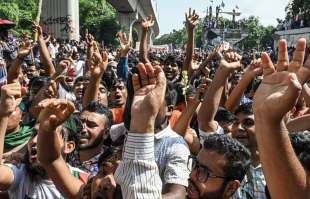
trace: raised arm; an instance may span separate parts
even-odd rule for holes
[[[0,179],[0,191],[4,191],[9,189],[14,180],[14,177],[13,172],[9,167],[2,165],[3,152],[4,148],[4,141],[7,127],[8,123],[8,119],[10,114],[15,111],[17,105],[16,98],[19,98],[21,95],[21,86],[17,83],[12,83],[14,84],[10,84],[2,86],[1,91],[0,113],[0,174],[1,172]]]
[[[240,62],[241,58],[238,54],[232,52],[226,54],[224,59],[221,60],[219,66],[217,70],[214,78],[208,90],[200,109],[198,115],[199,129],[207,133],[217,132],[218,125],[214,118],[216,113],[218,109],[221,98],[225,84],[229,76],[233,71],[241,66]]]
[[[190,123],[194,114],[199,106],[201,101],[200,100],[205,97],[204,96],[206,92],[208,86],[211,82],[210,78],[209,80],[204,78],[201,83],[197,88],[195,97],[189,100],[188,101],[186,109],[183,111],[176,124],[173,130],[181,136],[182,136],[187,143],[192,154],[193,154],[197,155],[201,147],[200,146],[200,142],[198,138],[190,128]]]
[[[14,83],[19,81],[19,77],[21,70],[21,66],[25,57],[30,54],[31,50],[31,43],[29,42],[27,42],[24,47],[19,50],[17,58],[14,60],[8,71],[7,78],[8,83]]]
[[[192,67],[193,63],[193,59],[195,44],[195,30],[196,26],[198,23],[199,16],[195,13],[195,11],[194,9],[192,14],[191,9],[190,7],[189,11],[188,16],[186,12],[185,16],[186,20],[186,28],[188,36],[187,44],[186,49],[186,56],[184,62],[182,71],[188,71],[188,77],[190,78],[194,71]]]
[[[60,125],[74,112],[74,107],[73,103],[66,100],[48,99],[43,101],[38,105],[42,109],[39,116],[39,120],[40,124],[38,136],[38,158],[40,162],[44,168],[47,172],[49,176],[53,181],[57,188],[62,194],[65,198],[72,199],[80,198],[82,194],[83,183],[72,175],[65,161],[61,156],[61,151],[60,140],[61,140],[59,131],[61,131]]]
[[[48,76],[53,77],[55,74],[56,73],[54,63],[53,65],[52,60],[44,39],[43,36],[42,28],[41,27],[37,25],[33,25],[33,33],[36,34],[37,32],[38,36],[38,43],[40,47],[40,58],[42,63],[45,67],[46,72]]]
[[[131,115],[130,130],[125,144],[124,151],[123,160],[120,164],[115,174],[116,182],[121,185],[123,198],[161,198],[162,190],[162,184],[156,162],[155,163],[154,146],[154,125],[156,116],[158,113],[160,108],[164,102],[164,99],[166,87],[166,81],[164,73],[159,66],[152,67],[152,66],[149,62],[145,65],[141,63],[138,66],[140,77],[135,73],[132,77],[132,82],[134,90],[134,96],[131,108]]]
[[[310,60],[308,59],[306,63],[306,67],[302,67],[304,59],[306,42],[305,39],[300,39],[297,44],[293,59],[290,64],[287,55],[286,40],[280,40],[279,47],[280,58],[277,65],[277,72],[267,53],[263,53],[262,58],[262,63],[264,78],[262,83],[256,92],[253,106],[255,118],[255,124],[256,136],[262,165],[269,190],[273,199],[309,198],[309,188],[308,184],[309,180],[307,173],[301,164],[296,155],[291,144],[287,129],[284,123],[284,116],[294,107],[301,92],[302,86],[310,77]]]
[[[260,60],[255,60],[246,70],[242,78],[238,83],[237,85],[233,90],[225,104],[226,111],[227,110],[233,113],[240,103],[240,101],[249,84],[254,80],[256,76],[260,75],[262,73],[262,69],[259,64]]]
[[[101,53],[103,54],[101,55],[97,52],[93,54],[93,57],[90,66],[90,81],[83,97],[83,107],[86,107],[91,101],[95,101],[98,99],[98,95],[100,83],[102,76],[104,73],[107,67],[108,63],[108,54],[105,52]]]
[[[141,41],[140,42],[139,57],[141,62],[145,63],[149,63],[148,50],[149,52],[148,45],[148,39],[150,35],[149,34],[150,29],[154,24],[155,23],[152,17],[153,16],[151,16],[146,19],[143,19],[141,23],[142,33]]]
[[[131,40],[127,41],[126,36],[126,34],[122,32],[119,32],[117,35],[118,38],[120,43],[120,60],[117,66],[117,76],[125,81],[127,81],[129,72],[128,61],[128,55],[130,48],[131,44]]]
[[[93,56],[94,50],[96,43],[94,40],[94,38],[91,34],[87,32],[85,35],[85,39],[87,46],[87,53],[86,66],[85,75],[89,70],[89,68],[91,64],[91,61]]]

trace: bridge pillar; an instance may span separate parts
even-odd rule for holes
[[[59,38],[73,40],[79,40],[79,0],[43,0],[42,11],[41,22],[42,28],[43,26],[44,31],[54,34],[56,38]]]
[[[126,32],[128,32],[133,29],[132,28],[135,22],[137,22],[138,18],[138,14],[134,12],[118,12],[118,19],[121,26],[124,27]]]

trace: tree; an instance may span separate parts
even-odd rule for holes
[[[18,4],[17,4],[13,2],[0,2],[0,18],[5,19],[6,19],[10,20],[14,22],[18,22],[19,20],[19,9]]]
[[[257,41],[261,42],[260,43],[260,49],[265,49],[266,47],[273,46],[273,35],[275,28],[271,26],[265,27],[260,24],[258,17],[251,16],[248,18],[242,19],[238,21],[239,27],[244,31],[248,33],[248,37],[244,39],[241,43],[247,49],[257,48]],[[154,43],[159,45],[166,44],[175,44],[179,48],[183,46],[187,39],[186,31],[183,27],[181,30],[175,30],[171,33],[163,35],[155,40]],[[202,43],[203,25],[203,20],[200,20],[196,30],[196,47],[201,47]],[[234,26],[231,20],[221,17],[219,19],[219,29],[228,28],[233,28]]]
[[[116,12],[114,8],[104,0],[80,0],[80,16],[81,32],[85,32],[86,29],[95,36],[98,40],[102,40],[108,45],[116,45],[117,41],[115,36],[120,28],[119,24],[117,22],[116,16]]]
[[[120,28],[116,18],[116,12],[114,8],[104,0],[79,0],[80,12],[80,24],[81,32],[85,32],[87,28],[99,41],[104,40],[106,44],[110,44],[114,45],[118,43],[115,37],[116,34]],[[38,10],[37,9],[39,0],[0,0],[0,18],[7,19],[14,21],[18,25],[12,31],[18,35],[23,32],[30,32],[31,30],[32,23],[35,19],[37,15]]]
[[[292,0],[287,6],[285,12],[286,10],[286,20],[288,20],[298,16],[299,19],[303,19],[304,21],[304,25],[306,26],[310,26],[310,0]]]

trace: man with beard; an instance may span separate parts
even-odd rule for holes
[[[8,191],[10,198],[14,199],[25,198],[40,198],[38,199],[62,198],[60,193],[49,179],[47,173],[43,168],[37,158],[37,136],[35,129],[31,138],[27,145],[27,151],[24,157],[24,160],[22,164],[18,166],[10,164],[0,164],[0,191]],[[21,88],[19,84],[10,84],[2,87],[1,92],[0,127],[1,125],[0,136],[0,160],[2,160],[3,148],[3,142],[6,129],[8,122],[8,117],[15,109],[16,105],[16,98],[21,97]],[[73,153],[75,149],[75,143],[77,139],[69,126],[65,124],[57,130],[57,135],[61,148],[62,158],[67,159],[68,155]],[[68,166],[72,174],[76,176],[81,180],[85,182],[88,176],[79,170]],[[39,118],[40,121],[45,121],[40,118]],[[74,108],[69,111],[73,112]],[[38,126],[34,128],[38,130]]]
[[[96,175],[99,171],[97,164],[98,160],[100,156],[104,151],[105,147],[103,143],[107,138],[109,134],[108,133],[112,123],[112,114],[110,110],[98,102],[92,102],[86,107],[85,107],[80,116],[80,119],[83,125],[83,129],[80,133],[80,138],[79,145],[81,166],[79,168],[91,174]]]

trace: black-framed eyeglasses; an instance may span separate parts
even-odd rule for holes
[[[215,178],[228,179],[228,177],[224,176],[215,175],[208,167],[200,164],[195,156],[190,155],[188,158],[188,161],[187,166],[189,170],[191,172],[195,170],[196,172],[196,176],[199,182],[204,183],[210,178]]]

